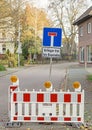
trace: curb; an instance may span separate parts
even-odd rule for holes
[[[16,68],[11,69],[13,68],[7,68],[7,70],[5,71],[0,71],[0,77],[6,76],[6,75],[14,73],[20,71],[24,69],[30,68],[32,66],[26,66],[28,67]]]

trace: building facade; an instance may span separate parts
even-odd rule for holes
[[[10,20],[8,17],[8,19],[6,18],[3,20],[7,23],[5,25],[1,24],[3,25],[0,25],[0,55],[4,55],[7,51],[8,50],[12,55],[14,52],[14,29],[12,26],[11,28],[9,24]],[[4,22],[2,21],[1,21],[2,23]]]
[[[7,51],[8,49],[10,53],[14,53],[14,44],[11,32],[4,32],[4,34],[2,30],[0,33],[0,54],[5,54]]]
[[[92,6],[84,12],[74,23],[74,25],[77,25],[78,27],[79,42],[78,46],[79,54],[79,62],[82,63],[89,64],[87,63],[92,63]]]

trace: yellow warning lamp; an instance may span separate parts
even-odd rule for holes
[[[49,88],[48,89],[52,86],[52,84],[50,81],[46,81],[44,84],[45,88]]]
[[[81,86],[80,82],[76,81],[73,83],[73,88],[76,89],[77,89]]]
[[[12,75],[10,78],[10,79],[12,83],[16,83],[18,79],[19,78],[15,75]]]

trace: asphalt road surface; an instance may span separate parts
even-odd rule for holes
[[[50,66],[51,65],[35,65],[37,66],[32,66],[27,68],[21,69],[17,72],[13,73],[13,75],[17,75],[19,78],[19,84],[20,84],[19,86],[21,90],[25,90],[26,89],[31,90],[33,89],[38,90],[40,89],[45,90],[44,85],[43,87],[44,82],[49,80]],[[0,121],[5,120],[5,121],[9,119],[7,119],[8,113],[8,89],[9,85],[13,84],[10,82],[10,78],[12,74],[10,74],[2,77],[0,77]],[[52,83],[54,88],[57,90],[61,88],[61,85],[65,77],[66,71],[68,67],[72,64],[74,63],[60,63],[58,64],[54,64],[52,65],[51,78]],[[62,125],[53,125],[47,126],[39,125],[33,123],[31,123],[35,125],[28,126],[24,126],[24,128],[22,125],[22,129],[23,130],[29,128],[27,127],[33,128],[29,130],[37,130],[37,129],[41,130],[45,129],[46,126],[46,129],[48,130],[52,130],[57,129],[57,130],[61,129],[66,130],[71,130]],[[9,128],[5,128],[8,130],[9,130]],[[13,130],[14,130],[14,128],[12,128]],[[21,130],[21,128],[19,128],[20,130]],[[70,129],[72,130],[72,128]],[[17,127],[16,129],[17,130]]]
[[[12,85],[11,81],[10,80],[11,75],[17,75],[19,79],[19,86],[21,90],[25,90],[26,89],[31,90],[36,89],[34,90],[38,90],[40,89],[45,90],[44,85],[43,87],[44,82],[49,80],[50,65],[49,64],[47,65],[38,65],[22,69],[19,70],[19,71],[12,74],[9,74],[5,76],[1,77],[0,78],[0,114],[7,112],[8,95],[8,89],[10,85]],[[62,63],[60,64],[53,64],[52,66],[51,77],[51,81],[53,85],[53,86],[56,90],[61,88],[61,83],[62,83],[66,73],[66,68],[72,63]]]

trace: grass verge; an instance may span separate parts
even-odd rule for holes
[[[88,81],[92,81],[92,74],[88,74],[90,75],[87,75],[87,79]]]
[[[0,66],[0,71],[6,71],[6,69],[1,63]]]

